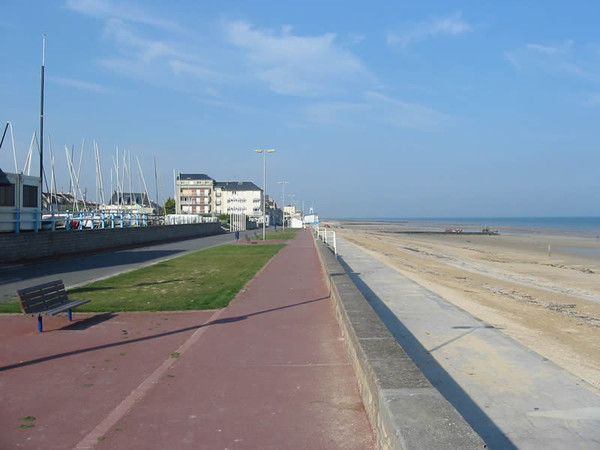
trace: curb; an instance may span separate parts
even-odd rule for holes
[[[340,327],[344,336],[347,350],[356,375],[364,406],[377,439],[377,448],[382,449],[400,449],[404,450],[423,449],[440,449],[458,448],[467,450],[487,448],[486,444],[457,411],[429,381],[401,347],[358,289],[332,252],[320,240],[314,240],[324,270]]]

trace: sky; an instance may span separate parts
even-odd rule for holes
[[[81,189],[92,201],[98,196],[95,143],[98,149],[103,183],[108,197],[116,163],[130,167],[133,191],[143,190],[141,173],[151,198],[173,196],[173,172],[206,174],[218,181],[250,181],[263,186],[263,156],[254,149],[276,149],[266,157],[267,193],[281,204],[283,192],[281,181],[285,181],[285,203],[312,208],[324,218],[600,216],[600,34],[597,22],[600,6],[598,1],[360,1],[345,0],[221,1],[3,0],[0,19],[0,126],[12,123],[18,171],[22,171],[34,131],[39,135],[42,36],[46,34],[45,79],[44,164],[49,177],[52,152],[58,191],[70,189],[66,147],[72,151]],[[0,169],[15,172],[11,132],[0,149]],[[30,173],[39,173],[39,156],[35,156]]]

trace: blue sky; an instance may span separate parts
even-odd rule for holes
[[[45,164],[49,168],[49,142],[51,138],[59,191],[69,187],[65,148],[74,146],[76,164],[85,139],[80,184],[95,198],[96,170],[92,141],[98,142],[106,192],[117,147],[139,161],[151,196],[155,198],[154,157],[162,179],[161,198],[172,195],[173,171],[207,174],[220,181],[249,180],[262,187],[262,156],[252,152],[257,148],[275,148],[277,152],[267,156],[268,194],[281,201],[282,189],[274,182],[287,180],[286,193],[326,217],[600,216],[600,36],[597,25],[600,3],[592,1],[454,1],[407,2],[311,1],[132,1],[86,0],[48,1],[4,0],[0,20],[0,124],[12,121],[20,171],[34,131],[38,131],[42,33],[47,34],[46,63]],[[14,172],[11,138],[0,148],[0,168]],[[137,168],[132,185],[138,190]]]

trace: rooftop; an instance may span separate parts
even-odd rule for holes
[[[220,188],[227,191],[261,191],[263,190],[251,182],[215,182],[215,188]]]
[[[185,174],[181,173],[177,176],[179,180],[211,180],[215,181],[212,178],[205,174]]]

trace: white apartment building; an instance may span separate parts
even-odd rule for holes
[[[257,218],[262,217],[262,190],[252,182],[218,182],[205,174],[186,174],[178,173],[175,182],[175,190],[176,214],[211,214],[217,216],[221,214],[243,214],[249,217]]]
[[[251,182],[215,182],[214,187],[214,211],[216,215],[223,214],[244,214],[249,217],[261,217],[262,213],[262,198],[263,193],[261,189]]]

